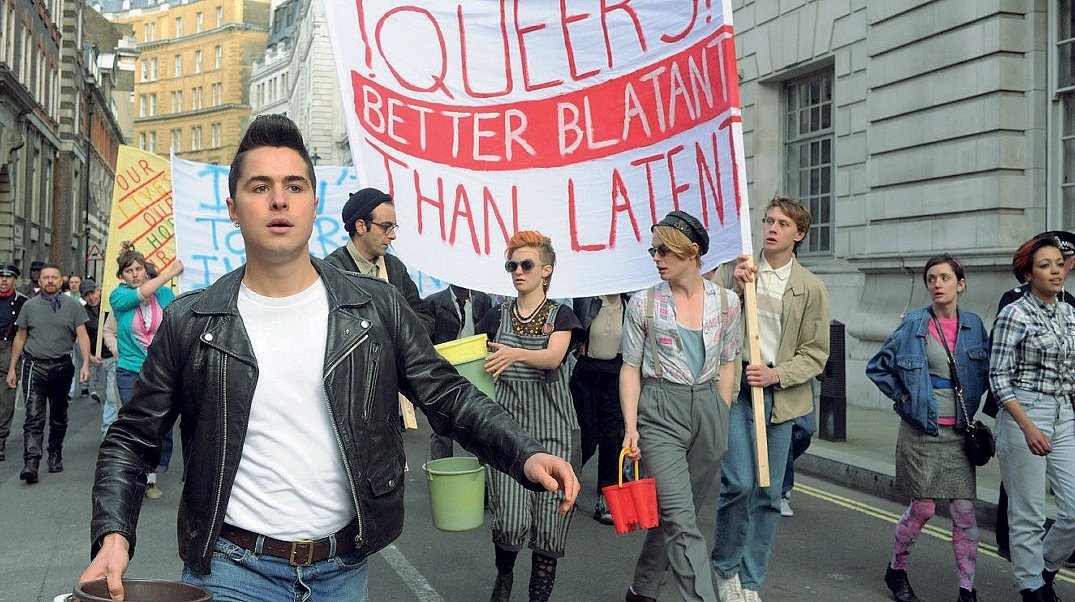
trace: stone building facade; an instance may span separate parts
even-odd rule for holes
[[[248,121],[250,112],[248,89],[251,65],[263,52],[268,31],[269,3],[252,0],[196,0],[192,2],[153,5],[145,2],[134,8],[128,3],[105,15],[116,22],[132,26],[139,50],[134,87],[134,146],[167,157],[170,151],[185,159],[220,164],[229,164]]]
[[[960,303],[992,323],[1000,294],[1016,284],[1010,272],[1011,253],[1022,241],[1045,229],[1075,229],[1075,17],[1069,0],[966,2],[959,0],[793,0],[780,2],[733,0],[750,199],[756,224],[767,199],[780,190],[809,203],[816,219],[799,260],[824,279],[830,292],[833,319],[847,324],[848,403],[882,407],[891,406],[864,377],[864,365],[907,310],[929,304],[920,273],[927,258],[948,251],[966,264],[969,288]]]
[[[286,0],[275,7],[269,43],[265,53],[255,65],[251,81],[252,114],[283,113],[293,119],[303,133],[309,153],[316,163],[324,165],[351,165],[352,161],[344,122],[334,64],[322,3],[315,0]]]

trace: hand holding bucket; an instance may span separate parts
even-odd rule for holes
[[[619,455],[619,481],[617,485],[605,486],[602,490],[612,515],[617,534],[625,534],[638,528],[649,529],[659,525],[659,517],[656,490],[656,482],[654,478],[641,479],[639,473],[639,461],[634,461],[635,480],[623,483],[623,464],[626,457],[632,450],[624,448]]]

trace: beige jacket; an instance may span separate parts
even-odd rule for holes
[[[813,398],[808,381],[822,372],[829,356],[829,307],[826,289],[822,281],[792,258],[792,270],[782,300],[782,330],[775,368],[780,378],[780,383],[773,388],[773,405],[772,422],[780,423],[792,420],[813,411]],[[711,278],[714,282],[732,290],[737,289],[733,274],[735,262],[730,262],[721,266]],[[737,383],[740,379],[742,365],[737,363]]]

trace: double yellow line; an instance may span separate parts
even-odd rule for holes
[[[794,486],[795,491],[862,514],[888,522],[892,524],[897,524],[901,515],[884,510],[859,501],[820,489],[799,483]],[[951,533],[940,528],[927,523],[921,532],[944,541],[951,541]],[[979,541],[979,555],[985,555],[1000,559],[996,546]],[[1062,569],[1056,578],[1069,583],[1075,583],[1075,573],[1067,569]]]

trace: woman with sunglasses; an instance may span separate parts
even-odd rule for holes
[[[569,371],[565,359],[575,334],[581,331],[581,324],[570,308],[548,299],[547,294],[555,263],[555,253],[549,238],[536,231],[519,231],[508,241],[506,269],[519,296],[489,311],[475,330],[489,334],[491,353],[485,360],[485,368],[495,379],[496,399],[521,426],[550,452],[571,460],[577,472],[579,468],[579,428],[569,388]],[[558,511],[563,494],[527,489],[503,473],[489,470],[489,498],[497,575],[490,601],[510,600],[514,566],[519,552],[526,543],[533,550],[529,594],[530,601],[548,601],[553,588],[558,559],[563,556],[566,536],[575,508],[562,515]]]
[[[634,459],[642,455],[641,465],[656,482],[661,525],[647,533],[626,598],[627,602],[655,602],[665,571],[670,569],[682,601],[716,601],[707,542],[699,529],[696,508],[715,497],[714,485],[722,457],[727,448],[729,405],[733,397],[735,369],[742,347],[741,311],[737,295],[701,277],[701,258],[709,249],[709,235],[697,219],[683,211],[673,211],[653,227],[651,254],[662,283],[635,295],[629,303],[623,327],[620,397],[625,426],[623,445]]]
[[[1051,236],[1039,236],[1023,244],[1014,254],[1012,266],[1016,278],[1029,284],[1029,292],[1002,309],[995,320],[990,361],[990,387],[1003,410],[997,414],[996,447],[1002,478],[1008,494],[1009,544],[1013,576],[1023,601],[1054,601],[1053,579],[1075,547],[1075,429],[1072,403],[1075,398],[1075,308],[1059,301],[1067,274],[1059,241]],[[1046,482],[1054,491],[1057,521],[1045,532]]]
[[[922,278],[933,302],[927,307],[909,312],[867,365],[866,374],[890,400],[901,419],[896,450],[896,482],[912,499],[896,526],[892,553],[884,579],[897,602],[912,602],[918,600],[909,582],[906,569],[911,550],[926,522],[933,518],[938,500],[948,500],[952,526],[952,543],[959,579],[958,602],[977,602],[974,584],[978,544],[978,528],[975,514],[976,470],[964,451],[964,428],[973,418],[988,387],[988,335],[979,316],[958,308],[958,296],[967,288],[963,264],[949,255],[937,255],[926,262]]]

